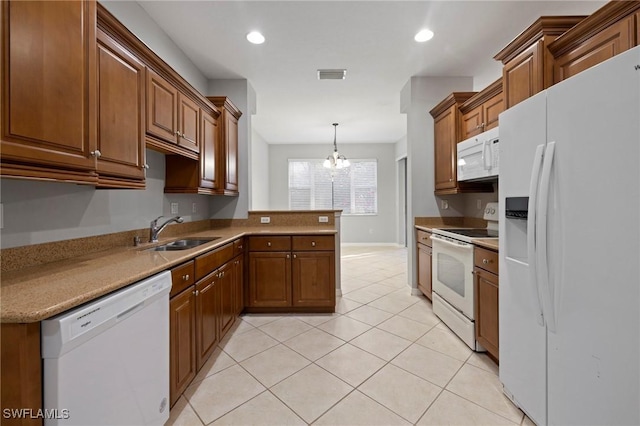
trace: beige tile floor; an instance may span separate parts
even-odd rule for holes
[[[243,315],[172,410],[168,425],[284,425],[529,425],[531,421],[502,394],[497,365],[484,354],[474,353],[451,332],[433,313],[430,302],[422,296],[412,296],[407,285],[406,266],[407,249],[392,247],[344,247],[342,251],[342,296],[337,299],[336,314]]]

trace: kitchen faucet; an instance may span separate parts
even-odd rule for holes
[[[158,235],[168,224],[172,222],[181,223],[183,222],[183,218],[179,216],[176,216],[165,221],[162,225],[158,226],[157,221],[164,216],[159,216],[159,217],[151,221],[150,226],[150,238],[149,242],[153,243],[158,241]]]

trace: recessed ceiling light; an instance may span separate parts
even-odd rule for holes
[[[416,42],[425,42],[433,38],[434,34],[431,30],[427,29],[422,29],[416,34],[414,38]]]
[[[260,32],[256,31],[251,31],[253,32],[248,33],[246,37],[248,41],[254,44],[261,44],[265,42],[265,38]]]

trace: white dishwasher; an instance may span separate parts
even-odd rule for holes
[[[50,319],[42,321],[42,348],[45,418],[45,425],[163,425],[169,417],[169,294],[171,287],[171,273],[165,271],[76,309],[68,311]]]

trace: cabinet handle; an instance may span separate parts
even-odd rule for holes
[[[267,246],[270,247],[272,246],[271,242],[267,242]]]
[[[487,259],[483,259],[483,264],[487,264],[491,263],[491,261]]]
[[[290,257],[289,253],[288,255],[287,253],[286,258],[289,259]]]
[[[186,140],[192,143],[196,144],[198,143],[194,140],[187,137],[183,134],[182,133],[181,137]]]
[[[183,275],[183,281],[188,281],[190,277],[189,274],[185,274],[187,275]]]
[[[293,256],[294,259],[298,257],[297,256],[295,253]]]
[[[96,149],[95,151],[91,151],[90,154],[95,157],[98,158],[102,157],[101,156],[101,152],[100,151]]]
[[[243,250],[243,246],[241,245],[239,245],[238,248],[239,250]]]
[[[197,290],[196,290],[192,293],[196,296],[200,295],[199,294],[199,291]]]
[[[315,247],[316,246],[316,242],[314,241],[312,241],[311,244],[312,247]]]
[[[175,133],[176,135],[181,136],[182,136],[181,132],[178,130],[176,130]]]
[[[145,163],[143,166],[144,169],[149,169],[150,168],[148,164]]]

